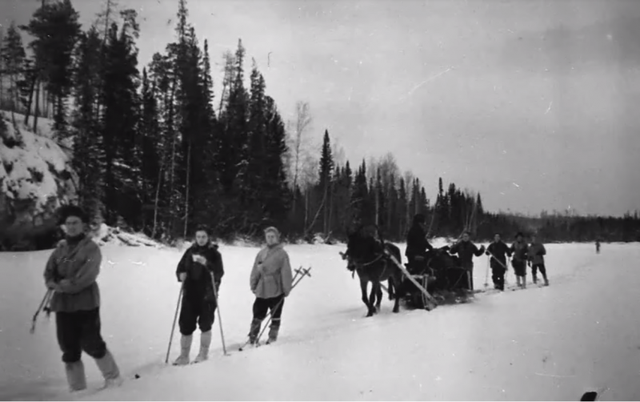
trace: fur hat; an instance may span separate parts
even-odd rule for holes
[[[63,225],[69,217],[75,217],[80,218],[82,222],[86,224],[89,220],[88,216],[84,210],[80,207],[75,205],[64,205],[58,209],[58,215],[59,219],[58,224]]]

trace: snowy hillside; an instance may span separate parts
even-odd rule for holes
[[[358,280],[352,279],[339,255],[345,246],[288,245],[293,266],[313,266],[312,278],[305,278],[285,302],[280,340],[276,344],[237,353],[237,344],[245,340],[251,318],[252,296],[248,288],[248,274],[257,248],[220,247],[227,272],[222,283],[220,304],[229,356],[223,356],[217,319],[209,362],[181,368],[163,365],[179,289],[173,272],[181,255],[177,250],[104,245],[104,265],[99,279],[103,301],[103,334],[128,380],[121,388],[82,397],[86,399],[125,400],[455,400],[578,400],[586,389],[606,389],[603,400],[640,399],[640,313],[634,304],[640,299],[639,244],[604,245],[602,254],[596,255],[592,245],[548,245],[548,267],[552,286],[491,295],[479,295],[474,303],[440,307],[431,312],[419,310],[391,314],[392,302],[384,300],[381,314],[365,319],[366,310],[360,299]],[[41,274],[50,251],[27,253],[0,253],[0,386],[0,399],[69,399],[52,320],[40,319],[34,335],[28,333],[32,316],[45,291]],[[94,389],[102,383],[92,359],[85,356],[89,386]],[[485,280],[486,258],[477,258],[474,279],[480,288]],[[180,336],[176,334],[170,359],[177,358]]]
[[[39,119],[37,134],[23,124],[24,116],[16,114],[14,123],[9,112],[0,112],[0,118],[4,123],[5,130],[0,136],[0,237],[9,236],[16,240],[23,236],[28,236],[42,227],[50,226],[54,211],[62,202],[74,198],[74,188],[68,153],[51,139],[50,121],[46,119]]]

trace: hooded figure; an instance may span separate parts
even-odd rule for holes
[[[266,247],[261,250],[256,257],[250,276],[250,287],[256,298],[253,305],[253,318],[250,326],[249,343],[254,345],[259,334],[262,322],[266,317],[269,310],[271,314],[271,322],[268,343],[276,342],[281,322],[281,316],[285,298],[289,295],[292,287],[292,271],[288,255],[280,242],[280,232],[274,227],[270,227],[265,230]]]
[[[195,360],[196,364],[207,359],[212,335],[211,331],[215,318],[214,314],[217,306],[216,296],[218,292],[224,272],[222,259],[217,245],[211,243],[208,231],[203,226],[196,230],[194,243],[184,254],[176,270],[178,281],[183,283],[183,292],[179,322],[181,336],[181,353],[173,365],[185,365],[189,363],[189,355],[196,326],[199,326],[201,332],[200,341],[200,350]]]
[[[84,390],[87,386],[84,367],[81,357],[83,351],[94,359],[105,380],[105,387],[121,385],[122,379],[117,365],[101,335],[100,308],[100,292],[96,280],[99,274],[102,256],[99,246],[85,232],[88,217],[82,209],[73,205],[61,208],[61,218],[65,228],[66,238],[60,241],[47,262],[44,274],[46,287],[53,292],[49,307],[51,311],[56,313],[56,330],[57,338],[62,354],[68,384],[71,392]]]

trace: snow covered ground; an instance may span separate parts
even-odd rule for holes
[[[578,400],[587,389],[606,389],[603,400],[640,400],[640,301],[639,244],[604,244],[601,255],[596,255],[592,244],[549,245],[547,262],[552,286],[490,295],[478,295],[474,303],[440,307],[431,312],[417,310],[391,314],[392,302],[385,300],[380,315],[365,319],[366,310],[360,299],[358,280],[353,280],[338,254],[345,246],[299,245],[287,246],[293,265],[313,266],[312,278],[305,278],[285,302],[280,340],[275,344],[242,352],[232,349],[229,356],[223,356],[217,319],[209,362],[180,368],[163,365],[179,289],[173,272],[181,254],[178,250],[110,245],[103,246],[104,264],[99,280],[103,301],[103,335],[128,380],[138,373],[141,378],[127,381],[121,388],[82,396],[88,398],[111,400],[419,400]],[[56,340],[54,319],[40,318],[34,335],[29,335],[30,320],[44,293],[41,273],[50,251],[0,254],[0,399],[69,399]],[[252,296],[248,288],[248,274],[257,248],[221,246],[226,271],[221,290],[221,310],[228,348],[245,340],[251,318]],[[84,356],[90,388],[98,388],[102,382],[94,363]],[[476,258],[475,283],[481,288],[485,280],[486,259]],[[177,358],[180,334],[176,331],[170,360]],[[197,353],[197,336],[191,357]],[[508,280],[513,284],[515,279],[510,272]]]

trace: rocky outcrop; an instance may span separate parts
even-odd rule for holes
[[[74,174],[70,166],[70,154],[52,139],[47,121],[43,118],[37,134],[32,132],[21,124],[24,117],[18,114],[12,119],[11,114],[0,111],[0,249],[40,249],[49,237],[55,237],[58,230],[56,226],[55,211],[62,204],[66,204],[75,200]]]

